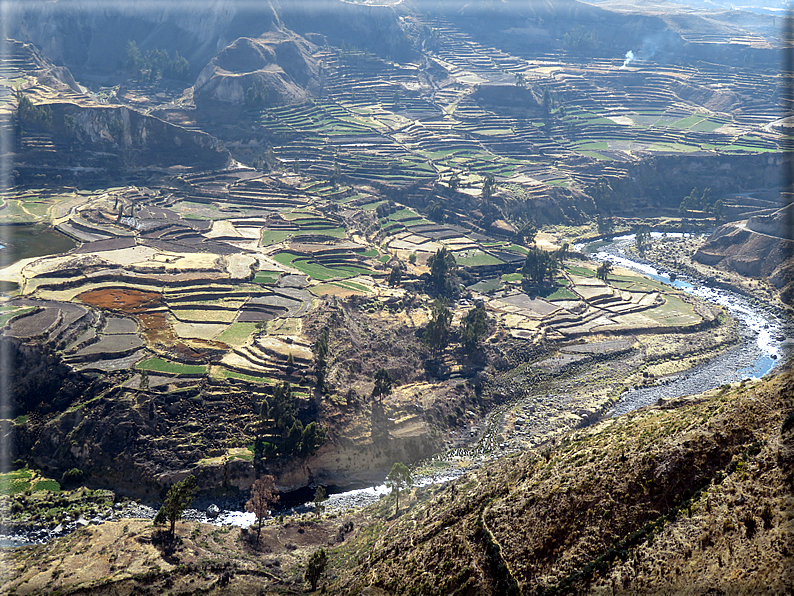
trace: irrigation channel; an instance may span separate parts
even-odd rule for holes
[[[742,341],[709,361],[667,378],[664,383],[651,387],[628,390],[606,416],[617,416],[657,402],[706,391],[727,383],[763,377],[788,355],[791,344],[786,335],[785,323],[769,307],[731,290],[712,287],[705,281],[681,274],[674,275],[672,281],[670,273],[629,253],[627,249],[636,241],[633,234],[576,246],[576,250],[582,251],[595,261],[607,261],[632,270],[710,302],[723,306],[738,323]],[[499,439],[500,422],[507,408],[515,406],[513,402],[501,406],[492,412],[483,423],[479,438],[467,447],[452,449],[433,457],[424,469],[439,465],[437,471],[421,475],[414,480],[417,487],[444,482],[460,476],[475,466],[516,450]],[[329,486],[329,499],[325,504],[329,511],[338,512],[371,504],[389,491],[384,483],[371,487],[348,490]],[[277,514],[297,513],[312,510],[310,494],[305,493],[307,502],[300,503],[300,494],[285,494],[284,506]],[[215,523],[248,526],[253,520],[253,514],[240,511],[223,511]],[[654,232],[651,237],[658,238],[663,234]],[[682,236],[679,232],[667,236]],[[464,460],[468,465],[457,465]],[[456,465],[444,465],[455,461]]]

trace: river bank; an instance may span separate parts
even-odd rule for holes
[[[589,257],[602,261],[608,260],[726,308],[737,322],[740,344],[725,350],[725,344],[708,344],[710,331],[688,334],[676,348],[675,338],[665,336],[652,339],[667,345],[666,357],[671,361],[676,349],[690,350],[686,364],[676,360],[685,370],[671,374],[649,376],[641,372],[647,365],[651,340],[636,338],[635,347],[604,360],[594,359],[542,378],[530,373],[531,363],[505,376],[494,389],[514,396],[483,419],[459,432],[454,448],[438,454],[418,467],[415,486],[419,487],[446,482],[496,458],[554,441],[560,434],[579,426],[591,424],[604,417],[616,416],[659,401],[703,392],[721,385],[764,376],[787,355],[791,330],[776,308],[758,303],[739,293],[709,286],[708,282],[680,272],[671,277],[671,269],[662,270],[648,260],[640,259],[627,250],[633,242],[633,236],[623,236],[608,242],[592,243]],[[33,522],[26,531],[21,526],[11,542],[44,542],[84,525],[128,517],[153,518],[156,508],[137,503],[126,508],[101,512],[92,518],[70,519],[64,523],[39,527]],[[223,500],[202,497],[184,515],[186,520],[246,527],[253,521],[253,514],[245,512],[245,499],[241,497]],[[383,483],[368,487],[329,487],[330,498],[325,504],[328,515],[341,515],[370,505],[389,491]],[[313,489],[309,487],[283,495],[282,503],[273,510],[274,516],[311,515]],[[211,504],[221,511],[216,515],[206,513]],[[701,340],[705,347],[702,352],[695,349]],[[592,398],[596,393],[600,396],[595,407]]]

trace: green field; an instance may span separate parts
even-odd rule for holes
[[[139,363],[136,368],[143,371],[170,373],[175,374],[202,374],[206,373],[206,365],[189,365],[171,361],[167,361],[157,357],[153,357]]]
[[[242,380],[250,382],[261,383],[272,385],[276,382],[271,378],[248,375],[231,370],[214,368],[213,376],[220,378],[229,378]]]
[[[258,271],[255,275],[253,281],[255,283],[268,285],[272,285],[276,283],[281,275],[281,271]]]
[[[566,266],[566,270],[572,274],[581,276],[586,277],[596,277],[596,272],[591,269],[583,267],[577,266]]]
[[[487,253],[480,251],[473,251],[473,254],[467,252],[467,256],[454,255],[459,266],[473,266],[496,265],[504,263],[501,260]]]
[[[251,322],[236,322],[231,324],[231,325],[214,339],[230,345],[236,346],[243,345],[257,329],[257,323]]]
[[[61,489],[60,484],[54,480],[41,477],[37,472],[26,468],[22,469],[0,474],[0,495],[12,495],[27,491],[44,491],[59,492]]]

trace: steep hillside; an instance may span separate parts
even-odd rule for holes
[[[329,567],[320,585],[324,594],[786,594],[793,589],[794,535],[792,487],[794,456],[793,373],[788,371],[770,380],[662,404],[567,434],[555,444],[487,465],[453,482],[430,489],[417,489],[409,499],[403,494],[397,515],[393,495],[357,514],[295,520],[270,520],[263,530],[260,548],[253,547],[249,532],[190,522],[177,523],[177,541],[171,544],[145,520],[119,520],[85,528],[45,546],[26,547],[3,554],[2,590],[18,594],[160,594],[172,589],[181,594],[232,594],[295,593],[307,587],[303,577],[309,555],[323,546],[329,554]]]
[[[359,593],[369,586],[372,594],[460,594],[672,593],[681,594],[726,593],[786,593],[794,586],[790,572],[794,554],[791,487],[794,446],[793,402],[794,375],[789,371],[775,379],[752,386],[720,390],[647,409],[574,432],[545,450],[533,451],[485,467],[437,490],[428,501],[417,505],[396,520],[383,522],[375,538],[361,539],[338,552],[334,593]],[[352,574],[344,566],[357,559],[358,564]]]
[[[794,303],[794,242],[791,238],[791,227],[794,206],[790,205],[766,216],[755,216],[744,222],[726,224],[717,229],[703,246],[692,257],[700,263],[735,272],[748,277],[766,277],[772,285],[781,290],[781,300],[789,304]]]

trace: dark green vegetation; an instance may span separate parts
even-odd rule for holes
[[[181,518],[183,513],[190,505],[197,487],[195,477],[191,475],[177,482],[169,488],[164,501],[162,505],[154,519],[154,525],[160,525],[169,524],[168,533],[168,538],[174,540],[175,525],[177,520]]]

